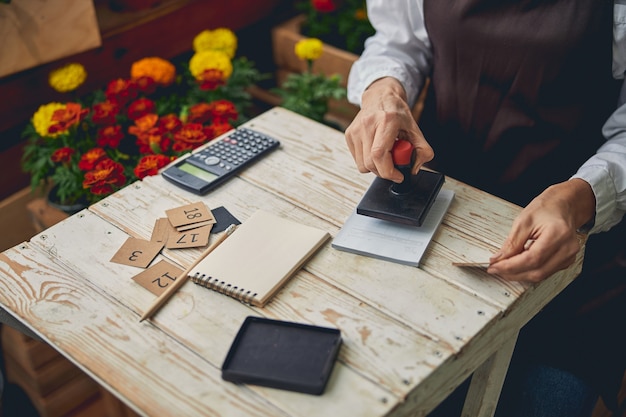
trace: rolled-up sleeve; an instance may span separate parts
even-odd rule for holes
[[[348,80],[348,100],[356,105],[361,105],[361,97],[363,93],[371,83],[378,79],[389,76],[395,78],[401,82],[405,89],[410,106],[414,105],[431,67],[432,56],[429,39],[424,26],[423,11],[423,1],[407,0],[368,0],[367,5],[369,19],[376,31],[374,35],[366,41],[364,51],[357,61],[352,66]]]
[[[590,184],[596,197],[596,211],[595,222],[591,230],[591,233],[605,231],[620,222],[626,212],[626,80],[624,80],[617,108],[604,125],[602,132],[607,140],[589,160],[581,166],[573,178],[582,178]],[[626,0],[617,0],[614,4],[614,33],[613,56],[613,76],[617,79],[623,79],[626,71]]]

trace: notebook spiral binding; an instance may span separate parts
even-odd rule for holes
[[[257,293],[252,293],[251,291],[247,291],[243,288],[239,288],[206,274],[197,273],[191,277],[192,281],[196,284],[216,291],[229,296],[247,304],[252,304],[252,300],[257,296]]]

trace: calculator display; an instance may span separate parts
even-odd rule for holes
[[[201,169],[186,162],[178,166],[179,169],[190,174],[199,178],[209,183],[213,182],[218,176],[214,174],[207,171]]]
[[[245,167],[251,163],[279,146],[280,142],[274,138],[267,135],[245,127],[239,127],[220,140],[215,141],[201,150],[193,153],[176,164],[165,169],[162,173],[163,177],[173,183],[187,190],[197,194],[203,195],[221,184]]]

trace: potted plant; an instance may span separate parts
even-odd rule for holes
[[[319,122],[326,122],[325,118],[328,108],[330,99],[339,100],[346,98],[346,90],[341,83],[341,76],[337,74],[327,75],[314,72],[314,63],[323,54],[323,43],[317,38],[301,39],[294,47],[295,56],[306,63],[306,69],[299,73],[290,73],[278,89],[273,90],[282,99],[281,106],[303,115]]]
[[[129,78],[112,80],[106,87],[82,97],[74,97],[65,102],[54,102],[41,105],[22,134],[27,138],[22,161],[23,169],[31,175],[32,190],[53,188],[49,197],[54,197],[60,206],[73,206],[70,212],[94,203],[130,183],[148,176],[157,174],[160,169],[178,157],[226,132],[246,119],[245,113],[252,99],[246,89],[263,77],[245,57],[234,58],[238,39],[228,28],[202,31],[194,40],[194,53],[190,60],[181,64],[179,71],[172,62],[156,57],[146,57],[132,64]],[[83,83],[88,74],[80,63],[72,63],[50,72],[49,85],[60,92],[70,94]]]

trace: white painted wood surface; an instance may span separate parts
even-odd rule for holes
[[[357,173],[341,133],[277,107],[250,121],[247,126],[277,137],[283,146],[208,195],[199,197],[174,186],[156,175],[128,187],[0,255],[0,303],[63,354],[143,416],[215,416],[422,416],[431,410],[476,369],[472,390],[477,393],[465,409],[482,416],[491,415],[519,328],[571,281],[580,269],[582,257],[570,268],[535,287],[504,281],[480,271],[466,270],[451,266],[452,261],[485,261],[504,239],[519,208],[447,177],[445,186],[457,194],[419,269],[337,251],[327,243],[264,308],[254,308],[189,282],[148,322],[137,321],[155,296],[130,279],[141,270],[109,261],[129,235],[149,239],[156,218],[164,217],[165,210],[201,200],[211,208],[224,206],[242,221],[261,208],[330,232],[334,236],[368,187],[374,176]],[[220,368],[238,328],[248,314],[339,328],[344,342],[325,394],[314,396],[254,386],[239,386],[221,380]],[[164,250],[155,261],[165,258],[185,269],[201,249]]]

